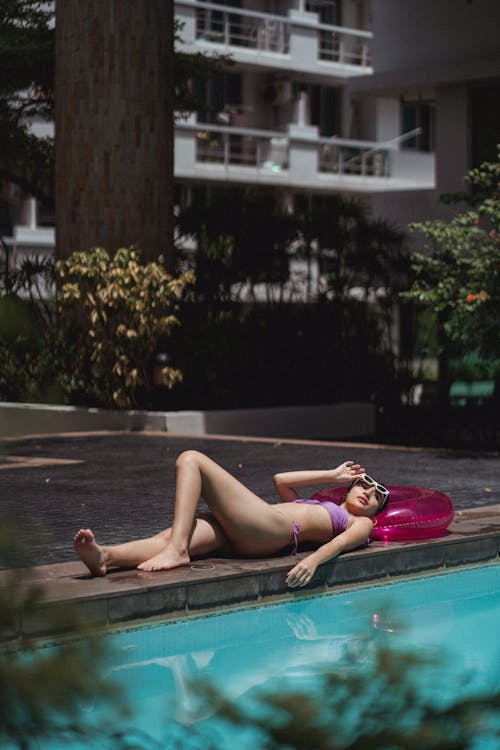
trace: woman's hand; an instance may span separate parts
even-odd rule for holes
[[[286,617],[287,624],[289,625],[297,639],[304,640],[316,640],[319,638],[316,626],[315,624],[308,615],[297,615],[292,613]]]
[[[334,480],[339,483],[350,483],[355,479],[360,477],[365,473],[365,469],[358,464],[356,464],[352,461],[346,461],[338,466],[338,467],[332,470]]]
[[[310,582],[316,570],[318,564],[314,560],[313,555],[310,555],[297,563],[289,572],[286,577],[286,583],[291,588],[296,588],[305,586]]]

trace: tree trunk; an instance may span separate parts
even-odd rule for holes
[[[56,257],[64,258],[74,251],[100,246],[113,253],[120,247],[134,245],[140,249],[144,260],[152,260],[163,254],[168,271],[173,268],[173,3],[158,0],[57,0],[56,12]]]

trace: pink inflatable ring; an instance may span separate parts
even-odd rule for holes
[[[390,499],[384,510],[378,514],[374,519],[375,526],[371,535],[371,540],[394,541],[435,538],[444,535],[454,516],[454,509],[449,497],[435,490],[417,487],[399,486],[388,486],[390,493]],[[312,497],[319,500],[332,500],[339,504],[347,488],[343,487],[331,487],[315,493]]]

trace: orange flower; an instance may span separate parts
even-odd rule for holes
[[[479,219],[475,219],[474,222],[474,226],[479,227],[480,225],[480,221]]]
[[[485,299],[489,297],[489,293],[487,291],[483,291],[478,295],[476,296],[480,297],[478,298]]]
[[[473,301],[474,301],[475,297],[477,296],[473,294],[468,294],[466,298],[466,301],[469,303]]]

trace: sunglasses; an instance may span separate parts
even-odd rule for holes
[[[379,504],[379,510],[383,509],[387,502],[389,497],[389,490],[384,486],[374,480],[373,478],[366,474],[363,474],[360,478],[355,480],[353,484],[360,483],[367,489],[374,487]]]

